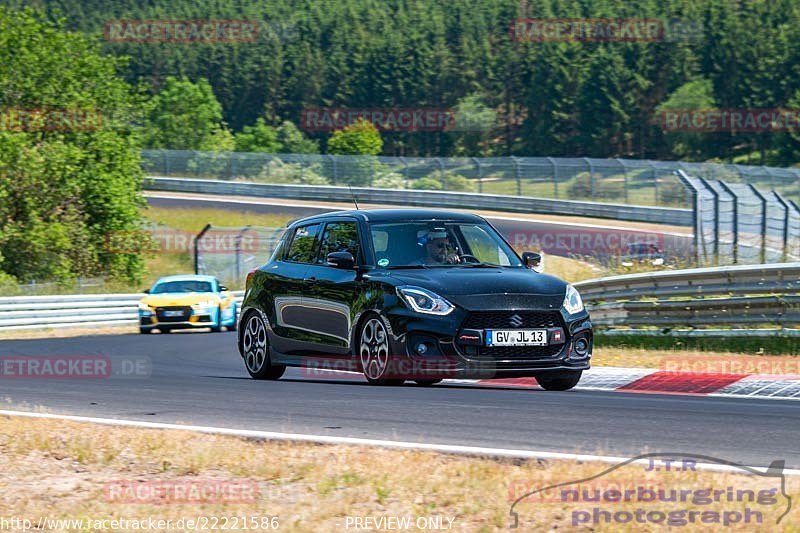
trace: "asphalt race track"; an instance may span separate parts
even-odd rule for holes
[[[250,380],[235,349],[235,333],[189,333],[107,335],[69,338],[0,341],[0,357],[92,356],[110,359],[112,371],[108,377],[57,379],[0,377],[0,394],[9,409],[31,410],[41,406],[53,413],[284,432],[547,451],[633,456],[644,452],[698,453],[755,466],[766,466],[775,459],[786,459],[788,468],[800,468],[800,411],[794,402],[767,400],[588,391],[546,392],[541,390],[442,384],[427,389],[410,384],[400,387],[373,387],[356,375],[320,379],[293,368],[278,382]]]

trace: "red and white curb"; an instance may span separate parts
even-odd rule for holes
[[[595,367],[585,372],[575,390],[662,394],[691,395],[721,397],[778,399],[800,401],[800,375],[709,373],[681,372],[642,368],[604,367]],[[540,389],[534,377],[478,380],[460,379],[444,379],[443,384],[498,388],[507,388]],[[355,372],[328,370],[315,370],[313,375],[306,375],[305,378],[357,381],[363,380],[363,375]]]
[[[711,373],[702,373],[667,371],[655,369],[610,367],[595,367],[585,372],[575,389],[580,390],[611,391],[633,393],[670,394],[728,397],[800,400],[800,376],[794,375]],[[483,386],[503,386],[527,388],[538,387],[534,378],[512,378],[471,382]],[[463,384],[467,380],[456,380]]]

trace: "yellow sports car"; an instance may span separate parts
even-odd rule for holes
[[[160,278],[150,289],[145,291],[146,295],[139,303],[139,312],[140,333],[148,333],[155,329],[167,334],[174,329],[209,328],[213,331],[220,331],[223,326],[229,331],[235,331],[237,320],[237,305],[233,296],[214,276],[194,275],[180,275]]]

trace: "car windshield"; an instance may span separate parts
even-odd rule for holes
[[[209,281],[187,280],[180,281],[175,281],[161,282],[154,285],[150,292],[151,294],[174,293],[210,292],[212,292],[212,285]]]
[[[486,265],[512,267],[523,267],[522,263],[516,254],[502,239],[492,227],[485,223],[459,222],[447,222],[432,220],[378,224],[371,225],[370,231],[377,265],[384,268],[478,266]]]

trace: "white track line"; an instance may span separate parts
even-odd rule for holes
[[[592,461],[615,464],[631,459],[626,457],[539,451],[411,442],[289,433],[225,428],[206,426],[184,425],[130,420],[28,412],[24,411],[0,410],[0,416],[19,417],[53,420],[60,420],[116,426],[154,429],[187,431],[268,440],[278,440],[329,444],[371,446],[398,449],[431,451],[450,454],[530,459],[570,460],[587,462]],[[697,463],[696,467],[701,470],[742,473],[742,469],[734,466],[708,463]],[[787,469],[783,472],[788,475],[800,475],[800,470]],[[632,462],[638,464],[650,464],[646,458]],[[764,467],[749,467],[760,471]],[[678,452],[675,457],[681,457]]]

